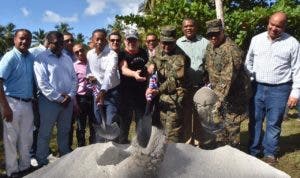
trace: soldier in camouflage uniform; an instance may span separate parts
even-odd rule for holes
[[[185,80],[185,74],[186,58],[182,55],[183,53],[180,49],[176,44],[176,33],[175,28],[170,26],[162,27],[161,34],[161,38],[160,44],[156,49],[156,55],[150,59],[147,65],[148,67],[148,72],[151,73],[154,71],[157,71],[158,79],[158,89],[153,89],[147,88],[146,94],[158,95],[159,99],[158,106],[157,108],[159,113],[160,120],[165,128],[166,128],[168,141],[171,142],[182,142],[183,107],[183,99],[185,92],[184,84]]]
[[[221,131],[215,135],[215,144],[211,147],[219,147],[227,144],[236,147],[240,144],[240,123],[246,119],[248,119],[247,108],[251,93],[250,79],[247,76],[243,69],[244,57],[242,50],[228,37],[225,36],[221,21],[220,19],[217,19],[206,22],[207,30],[207,35],[211,43],[207,47],[204,64],[204,67],[207,72],[211,87],[218,97],[218,100],[214,106],[213,120],[217,122],[221,123],[222,127]]]

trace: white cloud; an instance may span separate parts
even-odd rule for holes
[[[87,4],[88,2],[88,6],[85,10],[84,13],[91,16],[99,14],[103,12],[105,8],[112,8],[108,10],[110,11],[117,11],[119,15],[127,15],[131,13],[136,14],[138,10],[139,4],[143,2],[145,0],[86,0]]]
[[[120,15],[127,15],[131,13],[136,14],[137,14],[139,5],[145,0],[120,0],[122,1],[118,0],[110,0],[115,3],[116,6],[119,6],[120,10]]]
[[[72,15],[74,16],[68,17],[63,17],[60,15],[52,11],[48,10],[46,10],[43,16],[43,21],[48,22],[58,23],[63,22],[67,23],[68,22],[77,22],[78,20],[78,18],[77,14]]]
[[[91,16],[96,15],[102,12],[103,12],[103,11],[106,6],[106,0],[86,0],[88,4],[88,6],[85,10],[84,12],[86,15],[90,15]]]
[[[29,14],[29,12],[27,8],[25,7],[23,7],[19,9],[21,10],[21,11],[24,16],[27,17]]]
[[[122,4],[121,5],[123,6],[120,6],[121,10],[121,14],[124,15],[128,15],[132,13],[135,14],[137,14],[138,10],[138,8],[139,4],[137,3],[133,3],[135,2],[127,4],[126,5]]]

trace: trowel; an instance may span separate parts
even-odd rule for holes
[[[98,134],[98,136],[102,137],[108,140],[112,140],[118,137],[120,133],[120,129],[116,122],[115,122],[110,125],[106,124],[106,115],[104,111],[103,105],[98,105],[99,111],[101,118],[102,123],[99,125],[94,124],[94,129],[95,127],[96,134]]]

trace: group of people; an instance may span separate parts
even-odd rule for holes
[[[259,157],[263,153],[266,161],[270,163],[276,162],[281,125],[286,105],[293,107],[298,103],[300,84],[299,41],[284,32],[288,17],[282,12],[276,12],[269,19],[267,31],[253,37],[245,60],[244,52],[226,35],[220,19],[215,19],[207,22],[207,39],[197,33],[197,23],[192,19],[184,19],[182,23],[183,36],[177,39],[175,27],[171,26],[162,26],[159,38],[155,33],[146,34],[145,44],[148,50],[141,48],[138,32],[131,29],[126,31],[124,37],[124,49],[121,48],[122,36],[117,30],[108,34],[104,29],[93,30],[90,45],[91,49],[87,52],[83,44],[74,44],[72,33],[48,32],[44,44],[34,48],[30,48],[32,36],[30,31],[23,29],[16,30],[14,38],[14,48],[5,54],[0,62],[0,102],[3,119],[6,172],[8,177],[17,177],[30,171],[32,155],[36,159],[39,167],[48,164],[49,144],[53,127],[56,123],[59,156],[72,152],[73,122],[77,124],[76,134],[78,146],[86,145],[85,135],[87,122],[89,123],[90,131],[89,143],[103,142],[107,140],[96,134],[93,124],[100,125],[103,119],[107,125],[117,122],[120,128],[120,136],[112,141],[124,144],[129,143],[128,134],[133,117],[137,124],[142,120],[147,102],[145,97],[150,95],[153,99],[152,124],[166,129],[168,142],[185,142],[197,145],[202,148],[212,149],[228,144],[237,148],[240,143],[240,123],[249,118],[249,154]],[[222,122],[224,126],[213,142],[207,143],[201,140],[201,129],[192,98],[201,87],[208,87],[216,94],[218,99],[214,106],[216,113],[213,118]],[[148,84],[149,78],[154,72],[157,76],[157,87],[151,88]],[[266,130],[262,141],[262,124],[266,116]],[[102,118],[99,108],[103,108],[106,116]]]

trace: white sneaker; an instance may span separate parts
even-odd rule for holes
[[[58,159],[60,158],[56,157],[51,153],[50,155],[49,153],[49,156],[47,158],[50,164],[51,163],[52,163]]]
[[[38,163],[36,159],[35,158],[31,158],[30,162],[31,164],[31,166],[36,167],[38,166]]]

